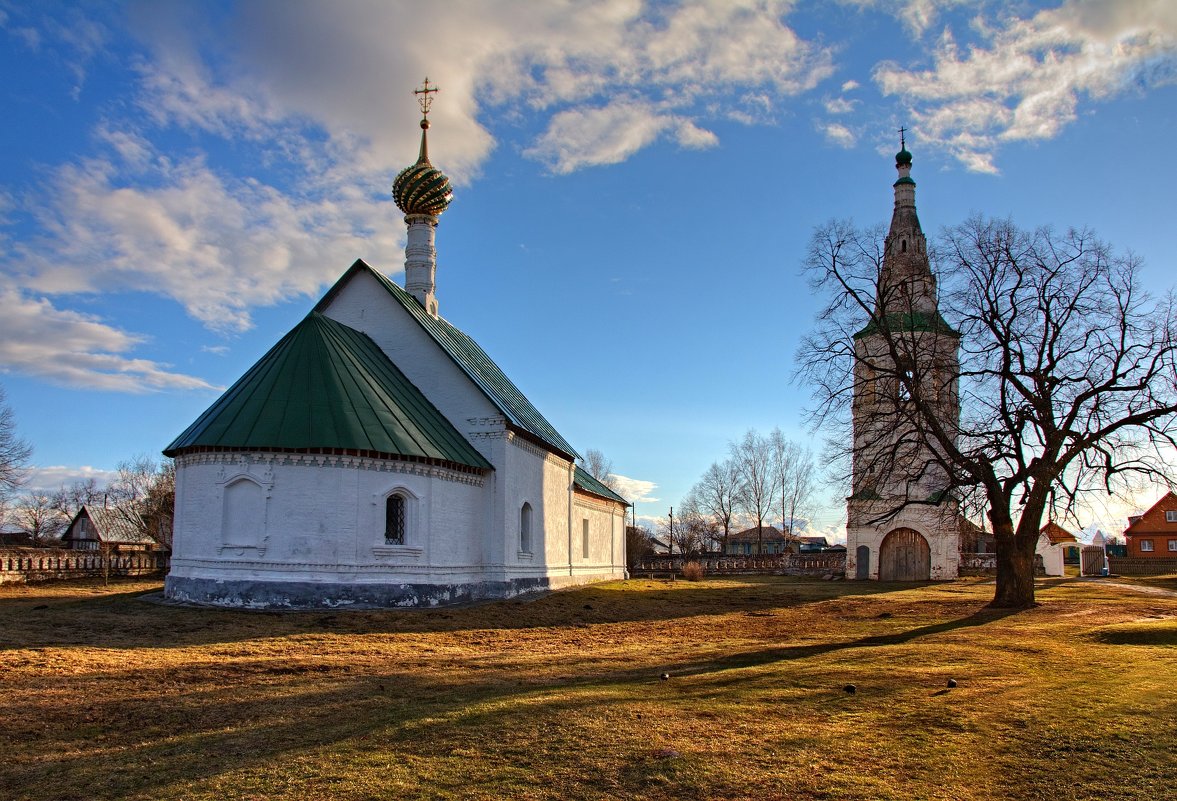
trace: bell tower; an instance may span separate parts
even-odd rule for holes
[[[958,574],[960,517],[957,504],[947,491],[948,477],[936,458],[935,437],[930,435],[931,427],[938,427],[954,438],[959,425],[958,366],[959,333],[952,329],[938,311],[937,283],[929,262],[926,239],[915,208],[915,181],[911,178],[912,156],[905,146],[905,129],[900,129],[901,149],[896,155],[893,216],[885,239],[874,309],[867,325],[854,336],[852,495],[847,500],[847,578],[894,580],[952,579]]]

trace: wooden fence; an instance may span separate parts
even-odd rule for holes
[[[1118,557],[1109,555],[1108,560],[1110,573],[1128,576],[1136,576],[1177,574],[1177,557]]]
[[[87,577],[164,575],[169,567],[169,558],[166,553],[144,552],[103,554],[98,552],[82,552],[67,550],[28,548],[0,549],[0,584],[42,581]]]
[[[645,560],[637,565],[632,572],[634,576],[648,576],[663,574],[681,575],[683,566],[686,562],[695,562],[701,565],[707,575],[759,574],[780,575],[844,575],[846,556],[844,552],[837,553],[761,555],[757,556],[664,557]]]

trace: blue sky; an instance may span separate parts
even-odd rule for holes
[[[1172,237],[1177,179],[1177,5],[1167,0],[1029,3],[844,0],[840,2],[471,2],[15,3],[0,1],[0,147],[0,377],[22,433],[35,447],[32,486],[51,487],[83,475],[99,476],[138,452],[156,454],[307,312],[321,293],[358,257],[401,279],[404,225],[388,194],[393,176],[416,158],[419,115],[411,93],[425,75],[441,87],[431,115],[430,156],[456,183],[456,197],[438,229],[440,313],[474,336],[572,443],[606,452],[642,516],[662,515],[745,429],[779,426],[797,440],[818,440],[802,423],[807,390],[792,381],[794,351],[818,307],[798,271],[811,230],[834,216],[871,224],[889,219],[897,127],[907,125],[922,222],[930,235],[976,211],[1031,226],[1090,226],[1105,239],[1144,258],[1148,286],[1161,293],[1175,283]],[[837,527],[843,509],[835,498],[816,524]]]

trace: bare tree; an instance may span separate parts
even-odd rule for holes
[[[807,337],[799,353],[799,372],[815,389],[814,423],[841,427],[834,436],[863,454],[863,441],[874,439],[873,461],[867,468],[902,484],[938,484],[943,495],[926,498],[900,494],[891,515],[906,505],[982,496],[996,541],[998,572],[993,606],[1021,609],[1034,603],[1033,570],[1035,545],[1044,516],[1065,514],[1087,492],[1112,493],[1148,480],[1172,485],[1177,405],[1177,322],[1172,294],[1155,303],[1140,286],[1140,264],[1134,257],[1117,255],[1086,231],[1021,230],[1011,222],[974,218],[943,234],[934,260],[941,283],[941,304],[950,321],[909,308],[881,282],[881,236],[836,221],[816,231],[806,263],[814,284],[830,297],[814,333]],[[852,440],[849,413],[854,396],[892,399],[875,405],[875,417],[860,422],[859,441]],[[868,330],[881,345],[880,354],[856,345],[855,335]],[[944,419],[943,409],[959,401],[960,421]],[[866,474],[853,476],[856,492],[870,484]]]
[[[718,538],[718,527],[699,508],[695,499],[689,495],[679,505],[671,527],[670,518],[662,527],[662,533],[683,556],[697,556],[710,549]]]
[[[175,488],[175,468],[172,459],[166,459],[159,463],[144,454],[118,464],[117,474],[107,490],[109,501],[108,508],[112,509],[137,531],[153,538],[161,544],[170,547],[174,514]]]
[[[72,519],[84,505],[91,505],[103,503],[105,491],[99,487],[95,478],[91,477],[82,480],[77,480],[68,485],[63,484],[60,489],[54,492],[51,497],[53,503],[56,509],[67,518]]]
[[[738,499],[739,477],[734,460],[729,458],[719,462],[713,462],[691,491],[699,509],[713,520],[722,531],[722,552],[727,553],[733,518],[736,512]]]
[[[631,570],[643,561],[655,555],[652,540],[653,536],[649,529],[643,526],[626,526],[626,550],[628,565]]]
[[[14,414],[11,408],[5,401],[6,395],[2,387],[0,387],[0,501],[6,501],[20,487],[24,480],[28,461],[32,453],[31,445],[17,434]]]
[[[588,449],[580,459],[580,466],[593,477],[611,489],[616,489],[616,483],[613,477],[613,464],[602,451],[595,449]]]
[[[763,555],[763,531],[766,519],[771,513],[777,491],[778,473],[774,464],[771,439],[749,429],[741,440],[729,445],[730,457],[735,466],[738,482],[738,506],[743,512],[756,521],[758,555]]]
[[[28,493],[21,496],[14,505],[13,515],[18,526],[31,537],[35,544],[42,544],[46,541],[59,537],[67,521],[55,505],[51,497],[41,493]]]
[[[780,495],[779,509],[782,520],[782,529],[789,538],[795,536],[796,522],[799,516],[810,517],[815,486],[813,454],[801,445],[785,438],[779,428],[775,428],[769,437],[773,453],[773,466],[776,471],[778,488]]]

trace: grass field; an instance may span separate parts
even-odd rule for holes
[[[613,798],[898,799],[1166,799],[1177,786],[1177,598],[1067,579],[1043,583],[1037,608],[1008,615],[984,609],[993,588],[976,580],[917,586],[754,578],[698,582],[630,581],[463,609],[392,612],[246,613],[160,606],[139,597],[159,587],[151,582],[0,587],[0,679],[2,686],[0,797],[26,799],[323,799],[476,798],[583,799]]]

